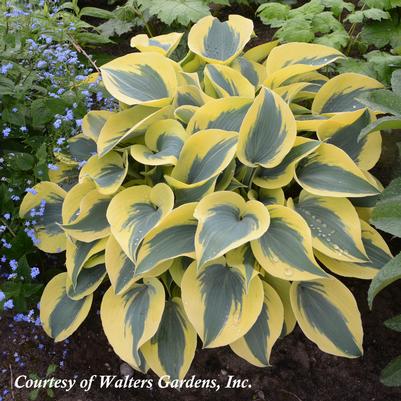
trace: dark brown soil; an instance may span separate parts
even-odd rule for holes
[[[363,317],[365,354],[362,358],[351,360],[324,354],[297,329],[275,345],[271,359],[272,367],[263,369],[254,367],[232,353],[228,347],[208,350],[198,350],[188,376],[194,375],[201,379],[217,379],[221,387],[219,392],[208,390],[162,390],[157,387],[157,379],[153,374],[145,375],[135,372],[134,376],[138,378],[152,378],[155,384],[153,390],[123,389],[100,389],[98,381],[88,393],[76,388],[69,393],[59,390],[56,394],[56,401],[143,401],[152,400],[175,401],[179,399],[187,401],[197,400],[242,401],[257,400],[282,401],[401,401],[401,389],[384,387],[379,381],[380,370],[395,356],[400,353],[400,335],[383,327],[382,321],[401,312],[400,294],[401,283],[393,285],[377,297],[373,312],[369,312],[366,300],[368,283],[360,280],[343,280],[355,295]],[[0,337],[1,371],[0,388],[10,389],[10,372],[15,377],[22,374],[36,373],[43,378],[50,362],[58,364],[66,347],[62,344],[55,344],[42,333],[41,329],[22,322],[10,328],[13,319],[5,317],[0,322]],[[99,317],[94,313],[73,336],[67,348],[68,354],[63,368],[59,368],[53,376],[59,378],[88,378],[93,374],[102,375],[120,375],[121,360],[113,353],[102,331]],[[229,374],[242,379],[249,379],[252,387],[244,389],[224,389]],[[4,397],[5,401],[24,401],[28,399],[27,392],[14,389],[14,399],[10,393]],[[20,367],[15,361],[14,352],[19,354],[26,366]],[[44,401],[48,398],[43,391],[37,400]],[[45,345],[44,350],[38,350],[39,342]]]

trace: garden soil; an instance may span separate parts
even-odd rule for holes
[[[179,400],[188,401],[246,401],[255,400],[280,401],[401,401],[401,389],[384,387],[379,381],[380,371],[393,357],[401,353],[401,335],[388,329],[381,322],[401,312],[401,283],[393,285],[377,297],[373,311],[369,311],[366,299],[368,281],[342,280],[351,290],[355,296],[362,314],[364,333],[364,356],[358,359],[347,359],[326,354],[321,351],[303,335],[299,328],[273,346],[270,368],[257,368],[233,354],[228,347],[204,350],[199,347],[187,377],[194,375],[200,379],[216,379],[222,388],[217,392],[206,389],[185,389],[180,391],[160,389],[155,385],[153,390],[143,389],[100,389],[98,383],[87,393],[75,387],[69,394],[62,390],[56,391],[55,401],[175,401]],[[55,344],[38,330],[38,339],[34,339],[32,334],[33,326],[22,322],[16,325],[16,333],[7,327],[13,319],[5,317],[0,323],[0,352],[1,356],[0,371],[6,370],[0,376],[0,388],[10,388],[11,371],[14,378],[23,374],[35,373],[43,378],[50,363],[58,364],[65,348],[62,344]],[[98,315],[94,312],[72,337],[68,348],[69,352],[63,368],[59,368],[53,375],[58,378],[89,378],[92,374],[115,375],[122,377],[120,372],[122,361],[114,354],[103,333]],[[223,388],[229,375],[233,375],[238,379],[249,379],[252,387],[244,389],[229,389]],[[15,389],[5,397],[3,401],[28,401],[28,392]],[[158,379],[154,374],[145,375],[134,372],[134,378],[152,378],[156,384]],[[25,367],[19,367],[14,358],[15,351],[25,360]],[[49,400],[43,391],[37,401]],[[44,350],[38,350],[39,341],[45,345]],[[99,298],[94,305],[99,306]]]

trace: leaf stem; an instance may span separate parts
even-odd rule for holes
[[[255,168],[257,167],[253,168],[251,173],[247,184],[248,187],[248,191],[252,188],[253,180],[256,174],[257,168]]]
[[[92,59],[80,45],[74,41],[74,39],[69,35],[67,35],[68,39],[78,52],[84,55],[92,65],[99,74],[100,72],[100,70],[96,64]]]
[[[16,234],[15,233],[3,218],[0,218],[1,223],[5,226],[6,226],[9,231],[14,238],[16,237]]]

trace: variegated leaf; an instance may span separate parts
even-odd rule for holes
[[[175,209],[171,212],[152,230],[146,235],[137,257],[136,274],[140,274],[149,273],[156,269],[162,263],[176,258],[182,256],[195,257],[195,246],[194,241],[197,222],[193,215],[197,203],[187,203]]]
[[[259,94],[248,111],[243,121],[240,129],[237,155],[240,161],[247,166],[254,167],[260,166],[270,168],[277,166],[291,149],[294,144],[296,136],[296,124],[295,119],[288,105],[284,102],[280,96],[266,88],[262,88]]]
[[[251,242],[252,251],[259,263],[269,274],[285,280],[298,281],[327,277],[327,275],[320,267],[314,258],[312,246],[312,236],[309,227],[303,218],[295,211],[287,207],[279,205],[271,205],[267,207],[271,218],[268,230],[259,238]]]
[[[102,110],[94,110],[87,113],[82,120],[82,131],[85,136],[91,139],[96,143],[101,131],[107,120],[115,114],[114,112]]]
[[[166,106],[160,109],[148,106],[139,105],[116,113],[106,121],[100,133],[97,143],[97,151],[99,156],[101,157],[105,155],[118,145],[125,147],[130,146],[135,138],[143,134],[150,125],[161,119],[169,117],[172,111],[171,106]]]
[[[349,156],[342,150],[336,146],[328,143],[322,143],[315,151],[305,158],[297,165],[295,173],[295,179],[305,190],[316,195],[338,197],[363,197],[371,195],[378,195],[380,192],[375,181],[369,180]]]
[[[127,55],[117,58],[105,64],[101,67],[102,79],[105,86],[109,93],[118,100],[128,105],[143,104],[156,107],[166,106],[171,102],[177,87],[177,81],[174,68],[171,62],[160,54],[152,53],[132,53]]]
[[[380,157],[382,145],[381,135],[379,131],[374,132],[360,140],[359,139],[360,132],[370,123],[375,120],[374,114],[366,109],[361,109],[355,112],[338,114],[334,116],[320,125],[317,130],[317,134],[320,140],[332,144],[345,151],[360,168],[364,170],[370,170],[378,161]]]
[[[112,197],[109,195],[103,195],[96,189],[87,193],[82,199],[80,203],[79,210],[75,214],[75,218],[69,223],[62,225],[63,230],[70,236],[77,240],[88,243],[98,239],[107,237],[110,233],[110,227],[106,217],[106,212]]]
[[[207,262],[217,258],[223,255],[230,250],[234,249],[250,241],[258,238],[264,234],[269,226],[270,217],[266,207],[260,202],[253,200],[247,202],[239,195],[233,192],[225,191],[220,191],[206,196],[199,203],[195,210],[194,215],[199,221],[196,233],[195,240],[196,258],[199,269]]]
[[[74,290],[76,287],[78,278],[86,262],[88,262],[91,257],[105,250],[107,238],[95,240],[91,242],[87,242],[75,241],[67,237],[66,258],[66,267],[69,279],[71,280]]]
[[[211,63],[229,64],[239,54],[250,39],[253,29],[253,21],[238,15],[230,15],[228,20],[221,23],[218,19],[211,16],[207,16],[199,20],[191,29],[188,36],[188,46],[191,51],[196,54],[204,60]]]
[[[171,174],[165,176],[166,182],[174,187],[180,187],[179,183],[175,184],[177,181],[188,185],[188,188],[197,188],[211,179],[218,176],[228,165],[234,157],[238,140],[238,136],[235,132],[231,132],[215,129],[209,129],[197,133],[189,137],[182,149],[178,161]]]
[[[240,72],[225,65],[209,64],[205,68],[204,72],[205,92],[210,96],[220,98],[237,96],[254,99],[255,94],[255,88]]]
[[[181,282],[182,298],[185,310],[187,315],[203,342],[203,348],[213,348],[229,344],[246,334],[256,321],[262,308],[263,302],[263,288],[261,280],[256,276],[251,280],[248,292],[246,290],[246,280],[244,276],[244,272],[234,267],[227,266],[225,258],[221,257],[205,265],[198,271],[196,262],[193,262],[185,272]]]
[[[183,379],[188,371],[195,354],[197,342],[197,335],[186,315],[180,298],[174,298],[166,302],[162,318],[158,330],[155,334],[148,342],[143,345],[142,350],[146,360],[150,367],[159,377],[163,377],[165,381],[169,382],[173,380]]]
[[[145,34],[140,34],[132,37],[130,42],[130,46],[137,49],[142,52],[154,52],[159,53],[167,57],[175,50],[179,43],[183,35],[183,33],[172,32],[172,33],[151,37]]]
[[[95,183],[100,194],[107,195],[114,194],[121,186],[127,174],[128,166],[127,154],[120,155],[118,152],[111,151],[100,159],[97,155],[93,155],[83,167],[79,175],[80,182],[86,177],[90,177]]]
[[[187,133],[192,134],[204,129],[216,129],[239,132],[242,123],[244,118],[252,103],[251,99],[240,97],[230,97],[210,101],[195,111],[194,115],[190,120],[187,127]]]
[[[37,221],[34,227],[37,240],[34,244],[44,252],[51,253],[58,253],[64,251],[66,247],[66,237],[64,232],[60,225],[62,222],[62,207],[66,192],[56,184],[51,182],[43,181],[33,187],[31,191],[26,194],[20,206],[19,215],[22,218],[28,218],[32,217]]]
[[[363,333],[360,314],[355,300],[352,294],[341,282],[334,278],[320,280],[297,282],[293,282],[291,289],[291,302],[297,321],[305,335],[319,347],[323,351],[334,355],[352,358],[360,357],[363,353],[362,346]]]
[[[361,229],[360,221],[355,209],[347,198],[342,199],[338,198],[315,196],[302,191],[299,198],[299,202],[296,206],[296,210],[305,220],[308,224],[311,230],[313,238],[313,247],[324,254],[335,259],[353,262],[367,262],[368,258],[362,242]]]
[[[128,292],[123,295],[115,295],[112,287],[110,287],[103,297],[100,312],[103,328],[109,342],[118,356],[132,366],[141,371],[145,371],[146,364],[142,354],[139,348],[144,344],[156,333],[162,318],[165,300],[165,292],[163,286],[159,280],[155,278],[144,279],[144,282],[135,284]]]
[[[151,125],[147,130],[144,137],[145,145],[137,144],[131,146],[130,153],[133,158],[144,165],[156,166],[157,165],[175,165],[177,161],[185,141],[188,137],[183,127],[178,121],[171,119],[165,119],[157,122]]]
[[[114,196],[107,210],[107,219],[110,224],[112,234],[119,243],[121,247],[131,260],[135,262],[138,248],[146,234],[153,228],[173,209],[174,201],[174,196],[172,191],[165,183],[160,183],[153,187],[142,185],[134,186],[126,189]]]
[[[294,177],[295,171],[296,163],[314,151],[320,146],[320,142],[318,141],[302,137],[297,137],[293,147],[277,167],[269,168],[265,168],[261,167],[257,168],[253,183],[258,186],[263,188],[270,189],[282,188],[290,183]]]
[[[322,86],[316,95],[312,105],[312,112],[316,114],[330,114],[354,111],[367,107],[358,100],[361,95],[374,89],[383,88],[383,84],[372,78],[364,75],[353,73],[344,73],[334,77]]]
[[[272,348],[274,344],[279,337],[282,331],[284,320],[284,309],[280,297],[270,285],[263,281],[264,299],[262,309],[256,321],[249,331],[242,337],[230,345],[231,349],[238,355],[252,364],[259,367],[265,367],[270,365],[269,361]]]
[[[328,268],[335,274],[348,277],[354,277],[362,279],[372,279],[386,263],[390,261],[393,257],[387,244],[378,232],[366,222],[361,221],[362,237],[362,242],[367,254],[369,261],[362,263],[337,260],[322,253],[316,252],[317,258]]]
[[[66,290],[67,273],[60,273],[48,282],[44,290],[40,302],[40,317],[43,328],[48,335],[53,338],[56,343],[64,340],[76,331],[88,314],[92,304],[93,295],[91,294],[79,300],[74,300],[68,297]]]

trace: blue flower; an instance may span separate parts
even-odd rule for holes
[[[3,132],[3,137],[6,137],[4,138],[8,137],[11,131],[11,128],[7,127],[3,129],[2,134]]]
[[[25,191],[34,195],[38,194],[37,193],[37,191],[33,188],[26,188]]]
[[[10,213],[6,213],[2,216],[7,220],[9,220],[11,217]]]
[[[40,274],[40,271],[38,267],[32,267],[31,270],[31,278],[34,279]]]
[[[0,72],[2,75],[6,75],[7,74],[9,70],[13,68],[13,64],[12,63],[8,63],[6,64],[1,66],[0,68]]]
[[[7,242],[4,238],[1,238],[1,242],[2,242],[4,247],[8,249],[9,249],[13,246]]]
[[[57,129],[59,129],[60,128],[62,124],[62,120],[60,119],[56,119],[53,124],[53,126]]]
[[[14,271],[18,268],[18,263],[15,259],[11,259],[13,260],[10,260],[9,264],[13,272]]]
[[[60,168],[56,165],[50,163],[46,166],[50,169],[49,170],[55,171],[59,169]]]
[[[36,63],[37,68],[41,69],[46,67],[47,66],[47,62],[42,60],[39,60],[37,64]]]
[[[3,291],[0,290],[0,302],[1,302],[5,299],[5,295]]]
[[[14,308],[14,304],[12,299],[10,299],[6,301],[3,306],[4,310],[10,310]]]

